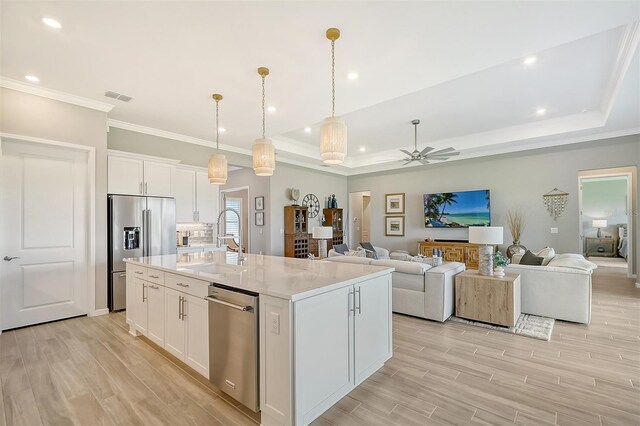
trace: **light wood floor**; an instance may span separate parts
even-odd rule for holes
[[[315,421],[315,425],[511,424],[606,425],[640,425],[640,292],[619,268],[599,268],[594,278],[593,319],[589,326],[557,322],[550,343],[457,323],[437,323],[394,314],[394,356],[382,369]],[[210,424],[214,425],[255,424],[235,403],[194,379],[190,374],[126,331],[122,313],[94,318],[79,318],[3,333],[0,337],[0,425],[75,424]]]

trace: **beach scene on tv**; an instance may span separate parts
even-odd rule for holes
[[[463,228],[471,226],[490,226],[491,221],[490,212],[490,190],[477,190],[475,191],[469,191],[429,194],[424,195],[425,228]]]

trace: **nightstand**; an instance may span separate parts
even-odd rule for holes
[[[586,237],[586,256],[616,257],[616,250],[617,246],[615,238],[600,238]]]
[[[514,327],[521,313],[521,290],[519,274],[506,274],[502,277],[480,275],[476,270],[469,270],[457,275],[455,281],[455,296],[456,316],[468,319],[505,326]]]

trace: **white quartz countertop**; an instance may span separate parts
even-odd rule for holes
[[[341,263],[322,260],[299,259],[274,256],[247,254],[243,265],[237,265],[237,252],[189,253],[123,259],[128,263],[139,264],[145,266],[252,292],[295,301],[393,272],[394,268],[359,264]]]

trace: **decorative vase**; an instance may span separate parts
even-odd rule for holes
[[[525,246],[521,245],[519,240],[515,240],[512,245],[511,245],[506,249],[506,253],[509,260],[512,260],[513,255],[518,254],[523,254],[525,253],[527,249]]]
[[[496,266],[494,269],[493,275],[497,277],[504,277],[505,273],[504,272],[504,268],[500,266]]]

